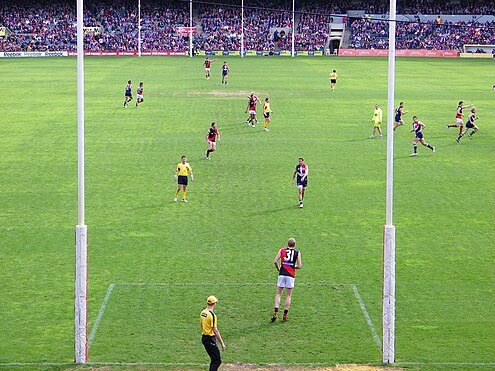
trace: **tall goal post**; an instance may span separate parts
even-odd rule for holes
[[[88,359],[88,300],[87,251],[87,227],[85,223],[84,172],[84,43],[83,20],[83,0],[77,0],[77,84],[78,90],[77,94],[78,102],[78,224],[75,231],[75,294],[74,311],[75,323],[74,327],[75,335],[75,362],[79,364],[87,363]]]
[[[395,303],[395,227],[393,224],[393,160],[394,132],[393,128],[394,122],[394,101],[395,79],[395,42],[396,20],[396,0],[390,0],[389,25],[388,83],[387,150],[387,170],[386,193],[386,225],[384,226],[383,251],[383,292],[382,315],[382,359],[383,363],[395,363],[395,312],[396,308]]]

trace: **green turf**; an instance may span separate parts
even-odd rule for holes
[[[386,116],[387,60],[379,58],[228,58],[232,73],[228,86],[220,86],[220,60],[213,64],[211,80],[204,79],[201,59],[144,57],[143,58],[86,58],[86,221],[89,233],[89,328],[91,332],[110,284],[115,284],[88,354],[90,362],[208,363],[200,342],[199,315],[208,294],[218,295],[219,327],[227,345],[223,362],[262,363],[380,363],[381,354],[353,290],[355,284],[381,339],[382,228],[385,216],[386,139],[369,139],[374,102],[380,102]],[[494,248],[494,122],[493,61],[404,58],[397,61],[396,102],[405,101],[407,125],[395,131],[395,224],[397,228],[397,362],[425,363],[424,369],[468,369],[474,365],[433,365],[439,363],[471,363],[495,365]],[[71,363],[73,355],[74,228],[77,223],[77,113],[76,59],[44,59],[0,60],[5,91],[0,130],[0,273],[0,363]],[[303,259],[288,323],[269,323],[275,291],[276,274],[271,261],[290,236],[295,237]],[[444,130],[445,124],[453,121],[458,100],[477,105],[481,132],[457,145],[455,129]],[[245,125],[246,94],[253,90],[262,98],[270,96],[273,115],[269,133]],[[173,203],[173,170],[182,154],[186,154],[196,176],[188,191],[189,204]],[[304,210],[297,207],[297,190],[289,184],[298,156],[304,156],[311,169]],[[412,136],[409,132],[412,114],[426,123],[425,139],[438,148],[435,154],[420,145],[418,158],[410,158]],[[122,109],[124,87],[128,79],[145,82],[145,101],[139,109]],[[204,160],[204,134],[212,120],[217,120],[222,137],[211,161]],[[329,91],[327,76],[335,68],[340,77],[335,94]]]

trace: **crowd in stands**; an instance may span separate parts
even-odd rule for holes
[[[447,22],[439,24],[435,21],[424,23],[398,23],[396,27],[396,49],[419,49],[442,50],[447,49],[461,51],[464,44],[495,44],[495,22],[481,24],[477,22],[461,22],[451,23]],[[355,20],[351,25],[350,48],[365,49],[388,49],[388,22],[375,22],[364,19]]]
[[[256,0],[252,0],[245,6],[244,15],[238,5],[238,1],[227,3],[227,6],[214,6],[201,4],[199,11],[199,16],[202,33],[195,41],[195,48],[202,50],[240,50],[242,37],[244,37],[244,50],[267,50],[271,51],[286,47],[285,43],[287,38],[284,31],[281,37],[279,32],[275,33],[274,28],[292,28],[292,14],[287,4],[283,3]],[[242,28],[242,18],[245,22]]]
[[[241,49],[242,31],[245,50],[290,50],[292,45],[292,0],[244,0],[243,25],[239,0],[218,0],[212,4],[195,3],[194,22],[197,32],[194,38],[195,50],[237,50]],[[8,28],[7,37],[0,37],[0,51],[13,51],[76,50],[76,3],[65,0],[13,0],[0,3],[0,25]],[[138,50],[138,9],[136,0],[85,0],[84,23],[86,29],[85,50]],[[295,18],[295,50],[323,50],[328,39],[332,17],[337,14],[345,14],[348,9],[363,9],[368,14],[385,14],[388,9],[388,0],[335,0],[331,2],[298,0]],[[177,27],[190,26],[189,2],[180,0],[141,0],[141,37],[143,50],[159,50],[182,51],[187,50],[189,43],[188,37],[177,32]],[[425,24],[398,24],[397,45],[402,48],[416,48],[439,49],[451,48],[460,49],[464,43],[495,43],[493,29],[477,23],[437,25],[433,22]],[[401,13],[416,14],[495,14],[495,3],[490,0],[435,1],[431,0],[398,0],[398,8]],[[386,22],[372,22],[362,19],[352,22],[350,42],[353,48],[387,48],[388,26]]]
[[[404,6],[399,6],[399,11],[403,14],[436,14],[448,15],[471,14],[476,14],[491,15],[495,14],[495,2],[488,0],[474,0],[452,1],[454,2],[447,1],[443,2],[439,1],[435,2],[428,0],[416,0],[412,1],[405,1]]]

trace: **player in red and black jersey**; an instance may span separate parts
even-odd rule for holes
[[[472,106],[472,104],[468,105],[463,105],[464,103],[463,101],[459,101],[458,106],[456,112],[456,124],[447,124],[446,129],[453,127],[459,127],[459,135],[462,134],[464,125],[463,118],[463,108],[467,108]]]
[[[304,163],[304,158],[300,157],[298,160],[298,165],[296,165],[292,178],[292,185],[294,185],[294,181],[297,175],[297,181],[299,201],[299,207],[303,209],[303,202],[305,191],[306,186],[307,188],[307,177],[309,173],[309,169],[308,165]]]
[[[207,56],[203,64],[203,65],[205,69],[206,77],[206,79],[208,79],[210,78],[210,74],[211,62],[215,62],[217,60],[210,60]]]
[[[216,150],[216,139],[220,140],[220,134],[217,127],[216,126],[216,122],[212,122],[211,126],[207,131],[205,135],[205,137],[208,143],[208,148],[205,154],[206,159],[209,160],[212,159],[209,157],[210,153]]]
[[[275,301],[274,313],[272,316],[271,321],[273,322],[277,319],[281,297],[284,287],[286,290],[286,297],[283,318],[283,322],[287,321],[288,312],[291,302],[291,297],[295,282],[295,270],[302,267],[301,251],[295,250],[296,241],[293,237],[288,240],[288,246],[280,249],[274,260],[275,267],[279,273],[277,285],[277,291]],[[281,264],[279,268],[278,261],[281,260]]]
[[[258,97],[256,96],[254,92],[253,92],[247,97],[249,98],[247,106],[245,112],[247,113],[249,109],[249,116],[246,121],[246,124],[247,122],[249,126],[255,127],[255,124],[258,124],[258,121],[256,117],[256,106],[259,101],[260,105],[262,103]]]

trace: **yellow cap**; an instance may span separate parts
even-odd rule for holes
[[[217,303],[218,301],[218,299],[214,296],[212,295],[207,298],[207,304],[211,305]]]

